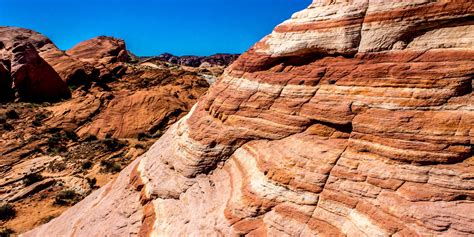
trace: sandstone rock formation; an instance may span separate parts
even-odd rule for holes
[[[111,37],[104,36],[100,36],[95,38],[81,42],[72,48],[66,51],[67,54],[83,62],[93,66],[100,71],[100,78],[105,79],[110,79],[111,77],[123,75],[126,69],[121,63],[123,62],[127,62],[131,59],[129,53],[126,49],[125,42],[122,40]]]
[[[187,116],[171,127],[151,149],[125,169],[119,177],[49,223],[29,232],[23,236],[204,236],[208,235],[291,236],[434,236],[474,236],[474,156],[474,118],[472,88],[474,69],[474,4],[470,1],[371,1],[367,0],[347,1],[315,0],[308,8],[295,14],[239,58],[211,88]]]
[[[10,220],[0,220],[0,234],[7,227],[18,233],[25,232],[59,215],[70,205],[78,201],[95,189],[104,185],[116,176],[120,170],[146,151],[164,132],[168,127],[186,114],[201,95],[206,92],[209,85],[203,76],[195,72],[186,70],[175,65],[168,67],[164,65],[160,68],[136,65],[129,65],[125,76],[107,84],[107,89],[94,85],[86,90],[78,89],[74,90],[73,98],[53,104],[17,103],[8,103],[0,104],[0,208],[6,201],[18,211],[16,217]],[[62,193],[67,191],[74,196],[65,200],[58,199]]]
[[[40,57],[46,61],[60,75],[62,79],[70,84],[79,84],[83,82],[92,80],[98,73],[92,66],[84,63],[79,60],[68,55],[63,51],[57,48],[51,40],[37,32],[28,29],[13,27],[0,27],[0,45],[8,45],[14,42],[30,44],[34,46]]]
[[[22,34],[18,33],[13,29],[2,27],[0,30],[0,80],[2,96],[2,101],[10,99],[16,92],[19,99],[29,101],[57,101],[60,99],[70,97],[70,92],[66,84],[57,73],[40,55],[34,45],[30,43],[28,39],[23,38]]]
[[[133,60],[123,41],[110,37],[99,37],[83,42],[67,52],[60,51],[48,38],[31,30],[9,27],[0,27],[0,212],[7,202],[18,213],[11,219],[0,218],[0,237],[10,230],[16,233],[22,233],[48,221],[62,213],[69,206],[77,202],[118,175],[120,170],[146,151],[171,125],[184,116],[207,90],[209,77],[221,75],[224,67],[212,67],[204,70],[151,60],[144,65]],[[38,103],[52,100],[57,103]]]

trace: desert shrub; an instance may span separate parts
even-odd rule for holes
[[[18,119],[20,118],[18,114],[15,110],[11,109],[12,110],[7,111],[6,115],[8,119]]]
[[[164,133],[160,130],[156,131],[152,136],[152,138],[157,139],[155,138],[160,138],[163,134]]]
[[[54,172],[59,172],[65,170],[67,168],[67,164],[63,161],[60,161],[59,160],[51,162],[48,166],[49,170],[53,171]]]
[[[9,237],[15,232],[12,229],[8,228],[1,228],[0,231],[0,237]]]
[[[35,118],[32,123],[35,126],[40,126],[42,125],[42,121],[47,118],[47,116],[41,113],[38,114],[37,115],[36,113]]]
[[[102,160],[100,164],[101,164],[102,168],[103,166],[102,170],[106,172],[110,172],[115,173],[121,171],[121,165],[113,160]]]
[[[4,205],[0,205],[0,220],[6,220],[14,218],[16,215],[16,211],[12,205],[8,204],[2,204]]]
[[[76,203],[80,200],[80,195],[75,192],[74,190],[67,189],[61,191],[56,195],[54,203],[58,205],[72,205]]]
[[[83,170],[87,170],[91,168],[93,164],[91,161],[87,161],[83,162],[81,166]]]
[[[96,178],[92,178],[86,177],[86,179],[88,183],[91,188],[94,188],[97,182],[97,179]]]
[[[48,215],[48,216],[41,218],[41,221],[40,219],[39,224],[45,224],[49,222],[58,216],[54,215]]]
[[[48,150],[49,154],[55,156],[53,155],[58,155],[62,153],[66,153],[67,152],[67,148],[65,146],[57,145],[59,146],[49,147]],[[67,154],[63,155],[66,156],[67,156]]]
[[[146,133],[142,132],[137,135],[137,139],[140,141],[144,141],[152,137],[149,133]]]
[[[4,123],[3,125],[3,129],[8,130],[6,131],[10,131],[14,130],[14,128],[10,123]]]
[[[82,140],[85,142],[89,142],[98,140],[96,136],[94,135],[89,135]]]
[[[73,131],[65,131],[65,137],[69,139],[69,140],[76,141],[79,139],[78,135]]]
[[[28,186],[35,183],[40,181],[44,179],[42,175],[37,173],[33,173],[25,176],[23,181],[26,186]]]
[[[48,138],[47,143],[49,147],[53,147],[57,145],[61,142],[61,136],[59,132],[52,134],[52,136]]]
[[[117,139],[113,138],[107,138],[103,140],[102,143],[106,145],[107,149],[110,151],[116,151],[125,146],[125,144],[121,141]]]

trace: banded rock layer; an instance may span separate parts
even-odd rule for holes
[[[25,236],[102,236],[106,235],[175,236],[232,235],[267,236],[422,236],[431,235],[464,236],[474,235],[474,160],[473,156],[474,122],[472,87],[474,68],[474,4],[469,1],[323,1],[315,0],[308,8],[295,14],[238,59],[198,102],[187,116],[171,127],[151,149],[122,172],[118,178],[51,222],[25,234]]]

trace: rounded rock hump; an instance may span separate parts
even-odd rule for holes
[[[474,4],[470,1],[440,1],[318,0],[283,23],[234,62],[186,116],[173,125],[145,154],[136,160],[113,181],[47,224],[28,232],[24,236],[136,236],[234,236],[238,235],[261,236],[472,236],[474,232],[474,156],[474,119],[472,85],[474,70]]]
[[[111,78],[122,75],[126,69],[122,63],[129,62],[132,57],[126,48],[125,43],[123,40],[105,36],[100,36],[95,38],[81,42],[70,49],[66,51],[67,54],[83,62],[93,66],[100,71],[99,77],[103,80],[111,79]]]
[[[75,58],[68,55],[63,51],[57,48],[57,47],[50,39],[39,33],[28,29],[13,27],[0,27],[0,40],[6,46],[12,47],[13,42],[19,41],[29,43],[34,46],[40,57],[42,58],[59,74],[63,81],[70,85],[75,84],[75,85],[89,83],[96,77],[98,73],[95,68]]]

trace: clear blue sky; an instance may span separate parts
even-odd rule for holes
[[[0,0],[0,25],[29,28],[44,34],[50,38],[62,49],[67,49],[81,41],[101,35],[114,36],[125,40],[129,49],[134,53],[141,56],[158,54],[168,52],[179,55],[207,55],[215,53],[241,53],[271,31],[275,25],[290,17],[292,13],[302,9],[309,5],[312,0],[20,0]]]

